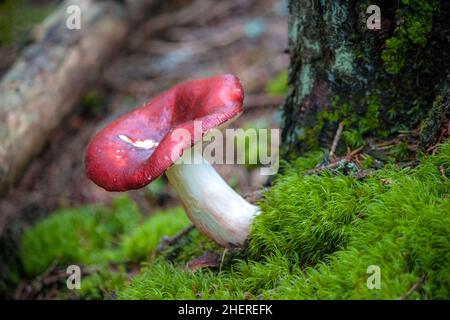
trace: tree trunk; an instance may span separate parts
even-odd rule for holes
[[[450,13],[450,2],[442,0],[360,1],[342,1],[289,0],[289,49],[291,60],[289,75],[289,92],[284,105],[284,127],[283,134],[284,152],[289,158],[307,150],[330,146],[339,123],[344,125],[340,146],[355,147],[362,144],[367,137],[385,138],[404,130],[427,127],[428,135],[440,125],[429,121],[448,121],[448,97],[450,61],[449,17]],[[366,24],[373,12],[365,13],[371,4],[378,5],[381,10],[381,30],[370,30]]]
[[[37,31],[37,39],[23,54],[0,82],[0,193],[5,191],[21,174],[29,160],[41,150],[49,134],[72,109],[86,85],[96,77],[100,68],[125,39],[132,26],[141,19],[146,7],[154,1],[144,0],[112,1],[74,0],[63,3],[43,24]],[[68,17],[67,7],[74,4],[80,7],[81,29],[70,29],[65,25]]]

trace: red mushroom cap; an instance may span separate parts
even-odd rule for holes
[[[243,96],[243,90],[238,78],[232,75],[221,75],[182,83],[163,93],[144,105],[122,116],[97,133],[88,146],[85,161],[86,174],[93,182],[109,191],[124,191],[143,187],[158,177],[182,155],[181,151],[177,158],[172,155],[173,148],[179,148],[182,142],[181,150],[189,148],[200,139],[207,131],[220,125],[236,117],[242,112]],[[192,137],[191,141],[172,141],[170,133],[179,128],[186,129]],[[194,133],[194,121],[201,121],[201,135]]]

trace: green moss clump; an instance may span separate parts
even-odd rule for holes
[[[415,169],[401,169],[394,165],[388,165],[362,180],[336,172],[311,175],[305,173],[323,158],[323,152],[314,152],[288,165],[259,204],[262,212],[254,221],[248,246],[240,251],[226,253],[220,266],[191,272],[186,266],[187,262],[207,252],[224,253],[222,249],[195,230],[157,256],[144,263],[140,273],[129,282],[128,277],[136,272],[137,265],[128,262],[144,260],[155,251],[159,238],[176,232],[188,222],[181,209],[157,213],[144,221],[132,202],[125,198],[117,200],[112,207],[91,206],[80,209],[65,210],[42,221],[27,231],[23,238],[22,258],[29,274],[45,271],[55,261],[64,268],[70,262],[99,270],[83,276],[80,291],[61,290],[61,297],[74,297],[90,299],[112,298],[127,299],[389,299],[401,298],[416,299],[448,299],[450,283],[450,206],[448,191],[450,187],[450,142],[439,146],[439,152],[433,156],[423,156]],[[367,287],[369,266],[378,266],[381,272],[381,288],[372,290]],[[408,290],[421,279],[423,283],[407,297]]]
[[[107,299],[112,299],[116,298],[115,293],[116,292],[124,288],[127,280],[127,273],[124,265],[120,265],[114,269],[108,266],[103,266],[98,270],[91,274],[83,277],[80,290],[77,294],[77,298],[92,300]],[[70,298],[70,293],[74,293],[73,292],[65,292],[61,294],[62,298],[66,293]]]
[[[255,220],[245,258],[235,260],[220,271],[202,270],[194,273],[165,260],[158,260],[153,264],[146,265],[140,274],[117,295],[122,299],[225,299],[229,298],[246,299],[256,298],[279,299],[393,299],[403,297],[418,280],[424,278],[425,282],[406,299],[448,299],[450,280],[450,225],[448,192],[450,185],[449,179],[441,174],[441,167],[447,173],[450,169],[450,143],[441,146],[439,155],[423,158],[420,165],[414,169],[400,169],[394,165],[388,166],[362,181],[348,176],[322,174],[308,177],[304,173],[307,166],[319,158],[319,153],[300,159],[280,176],[260,204],[262,212]],[[381,290],[367,288],[368,266],[377,265],[381,271]]]
[[[171,209],[167,211],[161,211],[153,215],[139,226],[123,237],[121,242],[121,246],[124,255],[128,260],[137,262],[148,259],[155,251],[161,238],[165,236],[171,236],[175,234],[189,223],[189,220],[184,211],[181,207],[175,209]]]
[[[381,57],[384,63],[386,72],[390,74],[398,74],[402,69],[407,61],[406,57],[409,51],[413,50],[418,46],[425,46],[427,42],[427,36],[432,29],[432,23],[433,13],[439,9],[439,1],[435,0],[431,1],[425,0],[402,0],[403,5],[396,11],[396,17],[399,22],[392,37],[386,40],[386,47],[383,51]]]
[[[115,298],[114,293],[124,286],[128,277],[129,267],[136,263],[145,260],[154,254],[161,237],[173,235],[189,223],[187,216],[180,207],[156,212],[146,219],[139,211],[135,203],[127,197],[115,198],[111,206],[93,205],[69,209],[61,209],[27,229],[22,237],[20,255],[27,277],[33,277],[53,268],[65,268],[72,263],[78,265],[88,273],[82,276],[81,289],[74,291],[67,290],[63,286],[59,294],[59,298],[108,299]],[[200,256],[200,250],[207,247],[197,245],[199,242],[210,243],[207,239],[201,240],[198,232],[194,239],[196,243],[185,247],[189,250],[190,258],[185,257],[180,259],[190,260],[195,251]]]
[[[305,264],[315,264],[327,254],[333,252],[346,243],[349,229],[354,218],[358,213],[358,198],[365,190],[358,190],[359,185],[349,177],[343,176],[334,177],[330,175],[323,176],[319,179],[314,176],[301,176],[292,174],[286,176],[278,182],[261,204],[261,209],[264,213],[255,221],[249,247],[252,257],[258,258],[262,255],[272,254],[279,252],[295,258]]]
[[[30,276],[34,276],[43,272],[53,264],[65,266],[73,263],[88,264],[97,264],[113,260],[119,259],[119,254],[114,250],[122,234],[126,233],[137,226],[142,217],[134,203],[125,198],[117,198],[111,208],[100,206],[88,206],[77,208],[60,210],[25,231],[21,244],[21,256],[25,271]]]
[[[231,291],[227,294],[221,277],[208,270],[201,270],[195,273],[188,270],[177,268],[173,264],[162,261],[158,261],[153,264],[143,269],[141,274],[135,277],[130,285],[123,290],[118,292],[118,298],[127,300],[134,299],[146,300],[153,299],[197,299],[201,298],[206,299],[211,299],[220,297],[221,299],[232,298],[237,298],[236,291]]]

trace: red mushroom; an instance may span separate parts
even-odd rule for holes
[[[242,113],[243,90],[238,78],[232,75],[223,75],[182,83],[165,92],[146,104],[119,118],[98,133],[88,145],[86,157],[86,173],[93,182],[109,191],[123,191],[140,188],[148,184],[165,172],[172,186],[177,192],[190,219],[199,230],[213,240],[225,247],[241,246],[248,236],[252,220],[259,210],[256,206],[250,204],[232,189],[227,184],[205,159],[199,164],[173,163],[182,156],[184,151],[200,140],[212,128],[226,125]],[[191,137],[190,141],[173,139],[171,135],[175,130],[181,128],[187,130]],[[194,133],[194,121],[201,121],[201,135]]]

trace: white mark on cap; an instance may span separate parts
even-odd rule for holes
[[[157,146],[158,146],[159,143],[151,139],[139,140],[133,140],[127,136],[123,135],[118,135],[119,138],[124,141],[131,144],[136,147],[146,149],[151,149]]]

